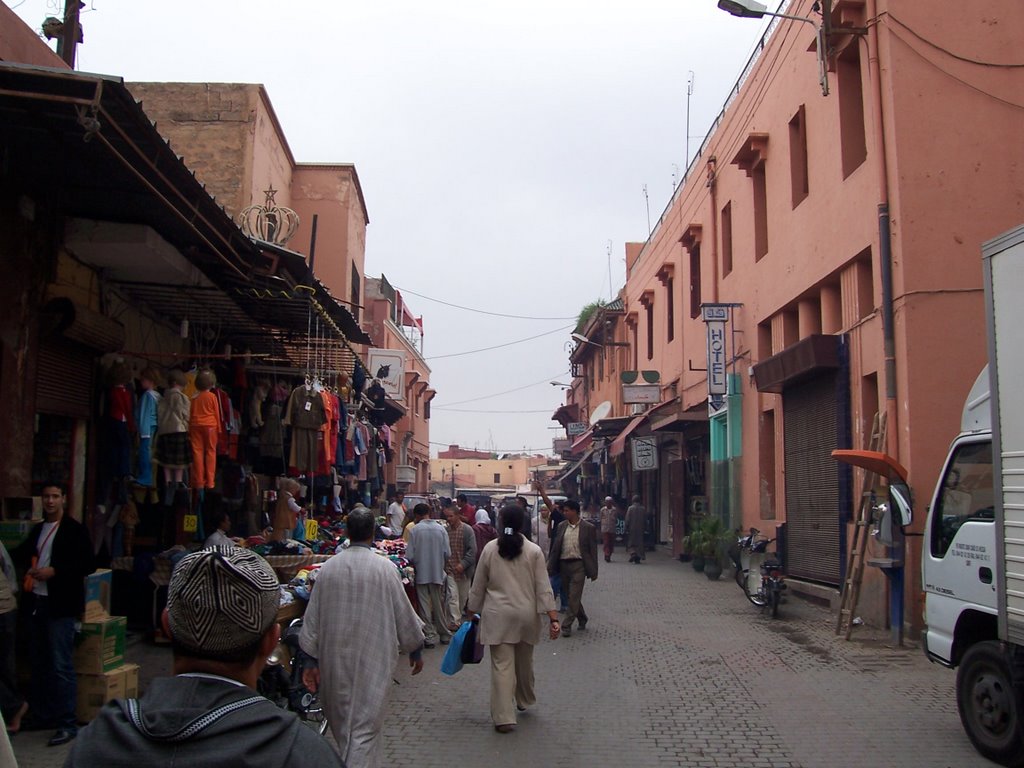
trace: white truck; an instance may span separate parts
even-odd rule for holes
[[[924,650],[931,660],[957,670],[956,695],[962,725],[979,753],[1007,767],[1024,765],[1024,391],[1024,226],[1020,226],[982,246],[988,331],[988,365],[979,375],[964,405],[961,432],[953,442],[931,501],[923,543],[922,564],[925,606]]]

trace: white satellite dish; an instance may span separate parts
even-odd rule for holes
[[[603,401],[594,408],[589,418],[589,422],[591,426],[595,426],[599,421],[609,416],[612,410],[613,406],[610,401]]]

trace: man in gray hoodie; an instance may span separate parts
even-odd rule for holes
[[[141,699],[111,701],[78,736],[64,767],[132,768],[161,766],[216,767],[235,765],[291,768],[344,765],[327,741],[299,721],[296,715],[279,708],[255,692],[257,679],[281,632],[276,621],[279,599],[278,579],[266,561],[251,551],[234,547],[213,547],[183,558],[173,572],[163,619],[165,631],[171,636],[174,656],[174,677],[155,679]]]

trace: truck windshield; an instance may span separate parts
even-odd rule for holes
[[[943,479],[942,487],[933,510],[931,550],[932,556],[938,558],[944,557],[960,527],[968,521],[992,522],[994,518],[994,503],[991,442],[964,444],[957,449]]]

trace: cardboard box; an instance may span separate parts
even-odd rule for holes
[[[123,698],[137,698],[139,694],[139,665],[135,664],[127,664],[122,667],[125,676],[124,691]]]
[[[81,626],[81,635],[75,649],[73,659],[76,672],[87,674],[100,675],[114,670],[123,665],[125,648],[126,624],[126,617],[111,617],[105,620],[94,622],[83,622]]]
[[[76,716],[79,722],[88,722],[95,718],[101,708],[108,702],[116,698],[126,698],[126,668],[122,666],[110,671],[100,674],[86,674],[78,673],[77,678],[77,691]],[[137,687],[137,667],[135,667],[135,678]]]
[[[110,569],[99,569],[85,578],[85,592],[86,606],[83,621],[90,622],[102,622],[110,617],[110,608],[112,573]]]
[[[33,497],[5,497],[2,501],[1,513],[4,520],[26,520],[39,523],[43,518],[41,497],[35,496]]]

